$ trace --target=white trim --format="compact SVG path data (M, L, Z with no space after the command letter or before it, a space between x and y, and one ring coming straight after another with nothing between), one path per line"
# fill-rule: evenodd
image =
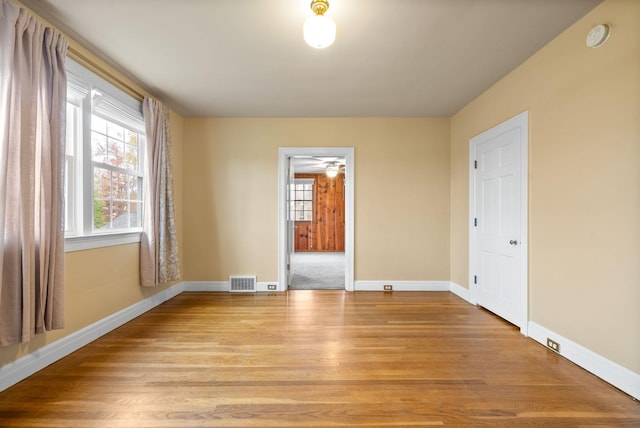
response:
M183 284L179 283L156 294L87 326L6 365L0 368L0 392L86 345L179 294L183 292Z
M560 344L560 350L559 354L605 381L635 398L640 400L640 374L634 372L558 334L530 320L528 331L531 338L540 343L546 347L546 339L549 338Z
M227 281L184 281L184 292L230 292L230 283ZM268 282L256 282L256 292L277 292L277 281L272 281ZM269 290L268 285L276 285L276 290Z
M86 87L88 84L95 87L104 93L108 94L113 99L114 99L124 107L129 110L132 115L136 116L139 120L143 121L142 107L142 103L121 89L96 74L92 71L68 57L66 57L65 64L67 74L73 76L77 82L81 82L81 85Z
M278 291L287 291L287 272L286 268L287 246L287 209L286 205L287 195L287 159L292 156L311 156L318 157L337 156L346 158L345 177L345 290L354 292L354 168L354 147L279 147L278 152L278 208L279 212L278 227L278 252L279 256L278 267Z
M313 178L294 178L294 184L306 184L315 185L315 179Z
M521 260L520 284L523 288L520 292L520 316L519 325L521 333L527 336L529 314L528 309L528 262L529 258L528 251L528 139L529 132L528 121L528 111L525 111L469 140L469 271L470 299L466 299L473 304L477 304L477 288L474 284L473 278L477 261L475 249L477 244L476 228L474 226L474 220L477 216L475 209L476 205L475 190L475 175L474 162L476 158L475 154L477 145L493 135L502 133L507 128L519 128L521 133L520 139L521 183L520 193L521 197L520 213L521 217L521 232L520 236Z
M257 282L256 285L256 291L259 292L277 292L277 285L277 281L273 281L269 282ZM276 288L275 290L269 290L268 287L270 285L274 285Z
M355 291L384 291L384 285L393 285L393 291L450 291L450 285L449 281L396 281L390 280L386 281L372 280L359 280L355 282Z
M230 283L227 281L184 281L184 292L230 292Z
M475 305L475 303L471 301L471 294L470 290L452 281L450 281L450 291L454 294L470 303Z
M139 243L141 232L128 232L124 233L117 233L97 235L91 235L67 237L65 239L65 252L72 252L104 247L110 246L123 245L133 243Z

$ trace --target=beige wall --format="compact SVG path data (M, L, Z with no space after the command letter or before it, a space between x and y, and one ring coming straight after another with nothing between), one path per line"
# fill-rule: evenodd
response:
M640 61L640 2L633 0L608 0L594 10L452 118L451 135L451 280L467 287L468 263L468 160L468 139L525 110L530 113L530 319L636 372L640 372ZM584 40L590 28L598 23L610 23L613 28L612 36L604 46L596 49L586 48Z
M311 146L342 146L355 147L355 280L447 280L449 273L449 119L185 119L185 125L185 221L185 278L189 280L224 281L234 274L256 274L259 281L277 281L278 274L278 147Z

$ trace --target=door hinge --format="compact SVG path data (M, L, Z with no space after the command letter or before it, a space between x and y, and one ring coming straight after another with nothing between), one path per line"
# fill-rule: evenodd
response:
M474 275L474 284L477 284L477 277L478 276Z
M474 226L477 227L478 225L478 219L476 218L474 218Z
M474 160L474 169L477 169L478 164L477 160Z
M290 270L290 264L287 264L287 270Z

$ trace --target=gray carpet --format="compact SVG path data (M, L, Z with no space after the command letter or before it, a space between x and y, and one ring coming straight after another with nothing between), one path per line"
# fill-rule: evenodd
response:
M303 252L292 254L290 262L293 273L292 282L288 289L297 290L330 289L345 289L345 257L344 253L322 252Z

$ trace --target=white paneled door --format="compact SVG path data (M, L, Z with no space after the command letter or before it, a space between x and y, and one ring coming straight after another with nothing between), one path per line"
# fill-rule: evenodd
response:
M470 140L472 188L472 214L471 223L470 274L477 303L517 326L526 329L527 315L527 219L526 213L527 183L526 159L527 141L527 114L524 113Z

